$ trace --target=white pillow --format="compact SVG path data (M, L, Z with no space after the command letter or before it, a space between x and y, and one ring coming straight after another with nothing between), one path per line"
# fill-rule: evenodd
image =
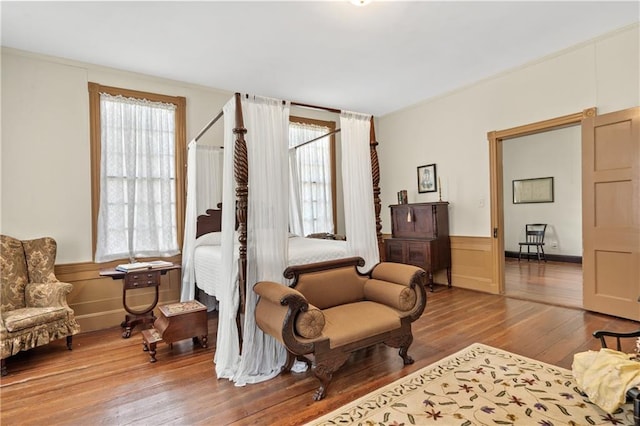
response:
M196 247L202 245L221 245L221 232L212 232L203 235L197 238L196 241L195 245Z

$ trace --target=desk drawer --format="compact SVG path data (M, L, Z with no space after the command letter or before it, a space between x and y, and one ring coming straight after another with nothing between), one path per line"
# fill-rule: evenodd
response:
M131 272L126 274L124 280L125 288L129 289L136 288L142 288L156 286L160 286L160 271L141 271L139 272Z

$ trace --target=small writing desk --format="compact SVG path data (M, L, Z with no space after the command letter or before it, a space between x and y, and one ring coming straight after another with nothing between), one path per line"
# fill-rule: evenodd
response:
M165 275L168 271L181 268L180 264L162 267L132 270L127 272L119 271L113 268L100 271L100 276L110 277L114 280L123 280L123 305L127 313L124 320L120 326L125 329L122 334L122 338L129 338L131 334L131 330L138 324L153 324L156 318L153 311L157 304L159 297L159 288L161 280L161 275ZM135 310L129 307L126 300L127 291L134 289L146 288L148 287L155 287L155 294L153 302L147 308L140 310Z

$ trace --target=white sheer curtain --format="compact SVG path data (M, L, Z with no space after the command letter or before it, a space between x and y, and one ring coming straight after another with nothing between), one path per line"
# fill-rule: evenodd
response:
M297 183L299 182L299 176L297 168L296 150L290 147L289 152L289 192L290 196L289 205L289 231L296 235L302 236L306 235L304 232L301 201L300 187Z
M235 208L224 208L224 206L236 206L234 170L234 148L235 136L233 132L235 125L235 98L232 97L223 108L224 118L224 136L223 199L221 247L222 252L221 257L220 273L221 279L228 285L222 286L218 296L219 304L218 329L216 339L216 349L214 359L217 378L232 378L238 368L239 362L239 338L236 323L236 318L239 302L239 291L237 277L238 267L237 263L238 255L238 249L235 243L235 227L236 215Z
M288 206L289 202L288 185L288 145L289 103L283 104L281 100L256 97L243 98L243 112L247 134L247 146L249 162L249 197L246 306L244 320L243 351L239 368L233 378L236 385L241 386L247 383L255 383L270 379L278 374L286 359L285 349L276 339L264 333L257 327L255 319L255 309L258 297L252 288L257 281L268 280L284 283L283 272L287 265L288 243Z
M289 145L294 151L295 162L291 166L297 179L291 183L297 186L296 201L301 211L303 226L303 235L320 232L334 232L331 181L330 136L326 137L300 147L296 149L294 147L326 134L331 130L327 127L301 123L291 123L289 133L290 140Z
M238 303L237 262L237 247L232 247L235 212L231 209L223 209L223 227L222 236L223 266L228 272L228 293L220 297L220 311L215 361L217 378L230 378L238 386L267 380L278 374L287 354L281 344L258 328L255 321L255 306L258 300L251 287L259 280L285 281L282 274L286 266L288 247L288 167L287 157L289 106L281 101L251 96L242 100L244 124L247 129L246 139L249 164L249 187L247 259L247 286L243 332L243 353L240 357L235 319ZM232 185L228 180L233 180L233 135L228 131L234 127L235 106L233 99L225 107L225 155L223 205L235 205L235 181Z
M340 114L342 155L342 176L343 182L345 225L347 237L347 249L352 255L362 257L366 262L363 270L368 271L379 262L379 255L376 232L375 213L373 201L373 185L370 152L370 115L366 115L345 111Z
M97 226L98 230L95 260L99 262L132 257L171 256L179 253L177 237L175 180L175 105L100 93L101 129L100 202Z
M200 145L194 140L188 144L187 165L187 191L185 215L185 223L182 252L182 274L181 301L193 300L195 296L195 274L193 260L196 238L196 228L197 216L204 213L209 208L215 208L218 203L222 201L222 152L219 147Z

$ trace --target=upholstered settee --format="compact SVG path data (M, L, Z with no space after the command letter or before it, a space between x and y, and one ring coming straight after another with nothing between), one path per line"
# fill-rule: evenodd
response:
M58 282L54 272L54 266L57 246L55 240L49 237L23 241L4 235L0 235L0 282L1 286L0 315L0 332L1 370L3 376L7 374L6 363L7 358L21 351L47 344L51 341L66 337L68 350L72 348L72 335L79 333L80 328L75 319L73 310L67 304L66 297L72 290L72 284Z
M347 360L353 351L380 343L398 348L405 365L413 363L413 359L408 355L408 349L413 340L411 323L421 317L426 304L425 280L427 275L423 269L408 265L384 262L377 264L368 274L360 274L356 267L365 265L362 258L356 257L291 267L285 270L285 278L294 279L290 287L275 282L265 281L256 283L253 290L260 296L256 309L256 321L261 330L275 337L286 347L288 355L283 371L288 373L297 357L308 362L321 385L312 397L317 401L324 397L333 375Z

